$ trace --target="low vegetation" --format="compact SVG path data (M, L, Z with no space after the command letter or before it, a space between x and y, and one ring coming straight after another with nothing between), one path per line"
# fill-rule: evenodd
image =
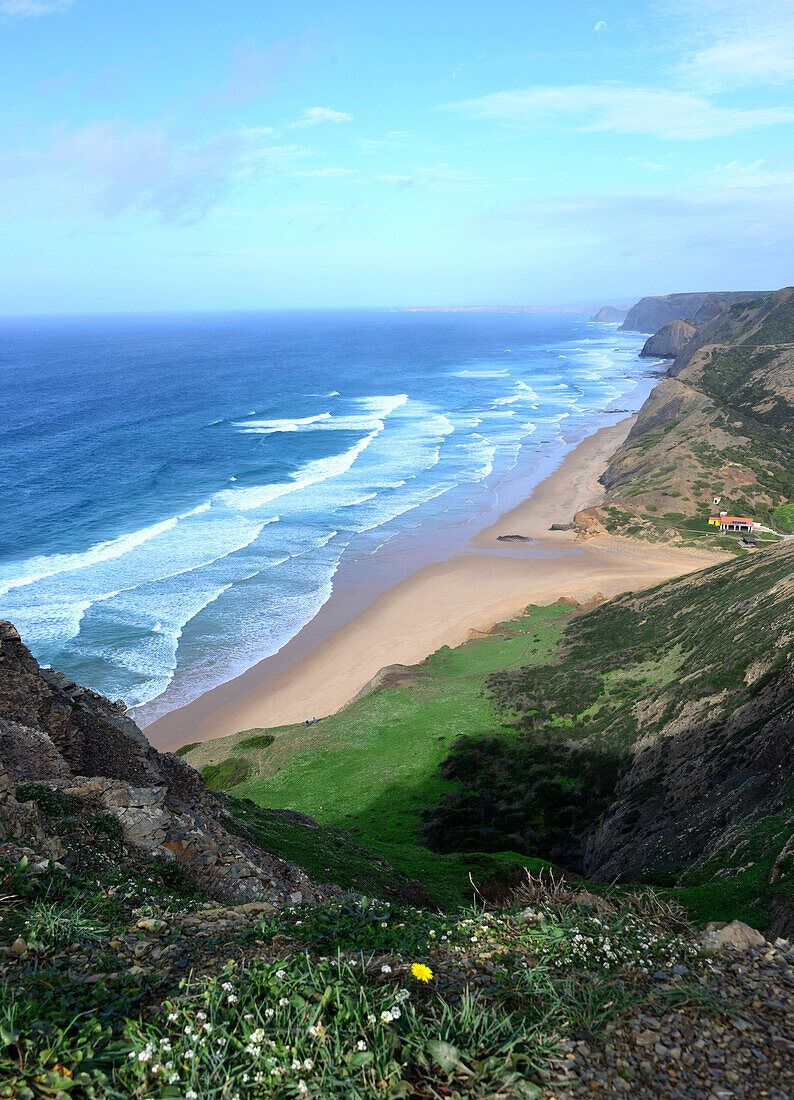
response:
M14 954L2 964L6 984L0 999L0 1097L30 1100L70 1096L78 1100L219 1100L312 1097L319 1099L450 1096L540 1098L554 1072L559 1044L584 1033L592 1040L627 1010L659 1014L675 1005L718 1015L720 1009L710 989L710 970L686 921L646 892L619 906L583 892L562 892L554 880L530 879L535 908L527 908L520 888L497 911L479 907L452 914L357 897L310 909L262 907L229 930L234 910L219 910L174 894L154 880L99 884L20 864L1 867L4 933L17 932Z
M235 760L238 753L252 759L257 773L232 791L249 799L232 812L259 828L259 843L319 876L367 892L378 893L378 857L396 869L401 891L410 885L447 907L470 899L472 881L490 897L527 866L556 865L581 874L616 878L611 853L619 851L625 878L651 882L677 896L699 920L742 915L756 926L769 927L794 894L794 877L784 869L771 885L768 878L788 838L792 801L773 761L776 722L787 719L786 669L791 616L792 547L782 545L637 594L620 597L583 616L567 605L534 609L454 651L443 649L416 668L408 683L367 696L314 727L282 727L258 757L233 737L199 747L187 759ZM296 808L324 825L331 843L313 841L304 825L271 818L254 823L255 803ZM766 771L754 760L769 739ZM683 814L689 831L678 829Z

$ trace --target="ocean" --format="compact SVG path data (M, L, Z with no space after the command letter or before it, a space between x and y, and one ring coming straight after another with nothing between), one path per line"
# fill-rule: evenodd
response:
M462 546L471 533L517 502L577 439L640 405L652 383L651 364L636 357L644 338L570 314L363 311L0 320L0 361L5 475L0 486L0 617L12 620L38 660L131 707L147 704L147 717L187 702L282 648L329 598L337 572L400 546L402 572Z

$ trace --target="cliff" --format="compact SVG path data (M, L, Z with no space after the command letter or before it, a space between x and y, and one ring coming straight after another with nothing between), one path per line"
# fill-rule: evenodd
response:
M175 866L207 896L241 902L263 899L272 902L319 900L329 895L313 885L301 870L246 841L218 798L208 790L195 770L174 755L157 752L119 705L71 682L63 675L40 668L11 624L0 621L0 858L27 853L29 859L56 861L68 871L91 859L98 827L117 835L132 863L159 859ZM47 806L62 806L68 826L46 813Z
M595 314L590 317L590 322L609 323L624 322L628 311L609 306L603 306Z
M640 353L640 357L674 359L683 351L686 346L697 334L698 330L694 324L681 320L674 320L665 325L656 333L647 340Z
M732 305L762 298L771 292L765 291L753 292L704 292L645 297L630 308L620 330L654 333L668 323L677 319L686 319L699 327L721 313Z
M671 365L668 378L660 383L645 402L625 443L617 450L601 479L607 491L603 505L579 518L592 529L594 522L610 531L643 537L708 542L708 516L714 510L713 497L721 497L720 508L741 515L748 515L784 534L794 528L794 288L785 288L762 299L734 305L699 329Z
M428 836L441 850L517 848L552 860L597 881L642 881L679 889L692 905L723 908L727 918L741 908L763 927L794 932L794 752L794 543L789 542L638 593L626 593L568 621L561 643L548 662L495 673L487 681L502 719L488 736L460 737L439 770L446 790L428 815Z

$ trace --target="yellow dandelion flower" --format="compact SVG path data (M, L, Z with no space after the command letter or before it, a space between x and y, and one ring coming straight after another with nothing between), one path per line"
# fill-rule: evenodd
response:
M416 979L423 982L429 982L433 977L433 971L426 965L419 963L414 963L411 967L411 972Z

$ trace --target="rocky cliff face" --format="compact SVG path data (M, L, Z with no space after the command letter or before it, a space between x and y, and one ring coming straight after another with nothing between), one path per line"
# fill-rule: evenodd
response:
M694 324L681 320L674 320L665 325L656 333L648 339L640 353L640 357L675 359L696 335L698 331Z
M684 675L644 686L634 701L636 731L631 764L621 780L608 811L589 838L583 867L587 875L601 880L651 878L664 882L684 881L722 855L728 863L738 847L737 867L742 863L740 846L759 831L767 842L791 843L794 839L794 807L788 792L794 765L794 544L784 545L669 584L650 593L618 598L613 609L639 623L654 615L654 641ZM746 632L765 634L763 643L747 644ZM758 827L773 815L781 815L776 826ZM770 883L781 878L773 866ZM646 633L640 626L636 638Z
M611 306L604 306L597 311L594 315L590 317L590 322L609 323L615 323L624 321L628 312Z
M211 897L236 901L262 899L276 902L321 900L326 892L313 886L303 872L235 835L232 820L195 770L174 755L156 752L119 704L115 704L53 672L40 668L10 623L0 621L0 855L26 849L30 859L53 859L69 867L81 844L89 844L95 823L108 815L120 824L125 847L135 854L174 861ZM53 832L32 795L44 787L69 807L69 829Z
M677 319L685 319L699 327L720 314L733 305L765 297L770 291L758 292L706 292L686 294L675 294L643 298L630 309L621 327L621 331L629 331L655 333L666 324Z
M705 523L715 495L721 496L723 507L785 531L789 529L782 514L794 498L794 288L785 288L761 300L737 304L700 328L670 366L668 377L655 388L643 406L626 441L613 456L601 480L608 491L604 503L590 516L611 531L669 539L704 537L697 521Z

